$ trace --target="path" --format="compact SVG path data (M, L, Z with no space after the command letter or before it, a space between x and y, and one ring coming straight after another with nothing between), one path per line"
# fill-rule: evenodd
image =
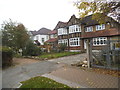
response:
M62 68L52 72L52 73L45 75L45 76L58 81L59 82L69 85L76 88L82 87L80 88L118 88L118 86L120 78L116 77L114 77L110 75L99 74L94 72L86 71L85 70L71 67L66 67ZM66 82L63 82L64 81Z

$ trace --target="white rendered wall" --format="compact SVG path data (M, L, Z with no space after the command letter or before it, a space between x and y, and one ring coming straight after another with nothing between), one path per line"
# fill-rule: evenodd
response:
M42 38L44 38L44 42L47 42L45 41L49 40L49 35L36 35L35 37L34 35L34 40L38 40L42 46L43 45L45 44L42 42Z

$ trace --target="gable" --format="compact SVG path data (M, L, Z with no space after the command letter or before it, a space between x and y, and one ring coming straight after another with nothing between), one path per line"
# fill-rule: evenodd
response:
M68 22L68 26L74 25L82 22L79 21L81 20L75 17L77 16L73 15L72 15Z
M57 30L58 28L62 28L67 26L67 24L68 23L64 22L59 21L54 29Z

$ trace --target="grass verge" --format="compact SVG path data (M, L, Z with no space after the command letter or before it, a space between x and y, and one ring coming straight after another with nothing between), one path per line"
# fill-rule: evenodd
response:
M61 83L59 83L51 79L44 77L43 77L37 76L39 77L35 77L30 79L26 81L21 82L23 85L19 88L70 88L70 87Z
M59 53L43 53L43 54L39 56L39 58L44 59L45 58L49 59L62 57L67 56L79 54L82 52L61 52Z

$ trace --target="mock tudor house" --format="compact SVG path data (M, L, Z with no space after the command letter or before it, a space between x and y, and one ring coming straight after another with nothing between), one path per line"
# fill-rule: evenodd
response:
M37 31L31 31L29 32L30 34L31 39L37 44L40 45L44 45L44 44L48 39L49 41L49 34L51 31L51 30L46 28L42 28Z
M81 27L82 29L81 25L80 21L81 23L80 19L76 18L75 15L72 15L68 22L67 23L63 22L58 22L57 26L55 27L57 27L58 35L58 44L62 44L60 43L68 45L67 46L67 50L72 52L76 51L74 52L79 51L81 50L81 43L80 39L81 35Z
M67 45L67 50L70 51L75 51L86 50L86 40L91 39L93 42L93 49L99 50L100 49L107 44L106 41L111 40L120 40L120 24L113 19L109 17L108 18L107 20L106 18L105 24L100 24L95 20L92 19L92 15L90 15L82 19L76 18L75 15L73 15L68 22L61 22L59 21L56 27L57 32L58 36L58 44L59 44L63 43Z
M109 17L106 19L104 24L100 24L95 20L92 19L92 15L90 15L86 17L82 20L82 23L84 27L83 31L82 29L82 34L81 39L84 40L84 49L86 49L86 41L87 39L91 39L93 43L92 46L93 46L92 49L96 50L100 50L105 46L107 45L107 41L120 40L120 24L113 19ZM112 42L111 45L111 47L115 47L114 45L116 44Z

